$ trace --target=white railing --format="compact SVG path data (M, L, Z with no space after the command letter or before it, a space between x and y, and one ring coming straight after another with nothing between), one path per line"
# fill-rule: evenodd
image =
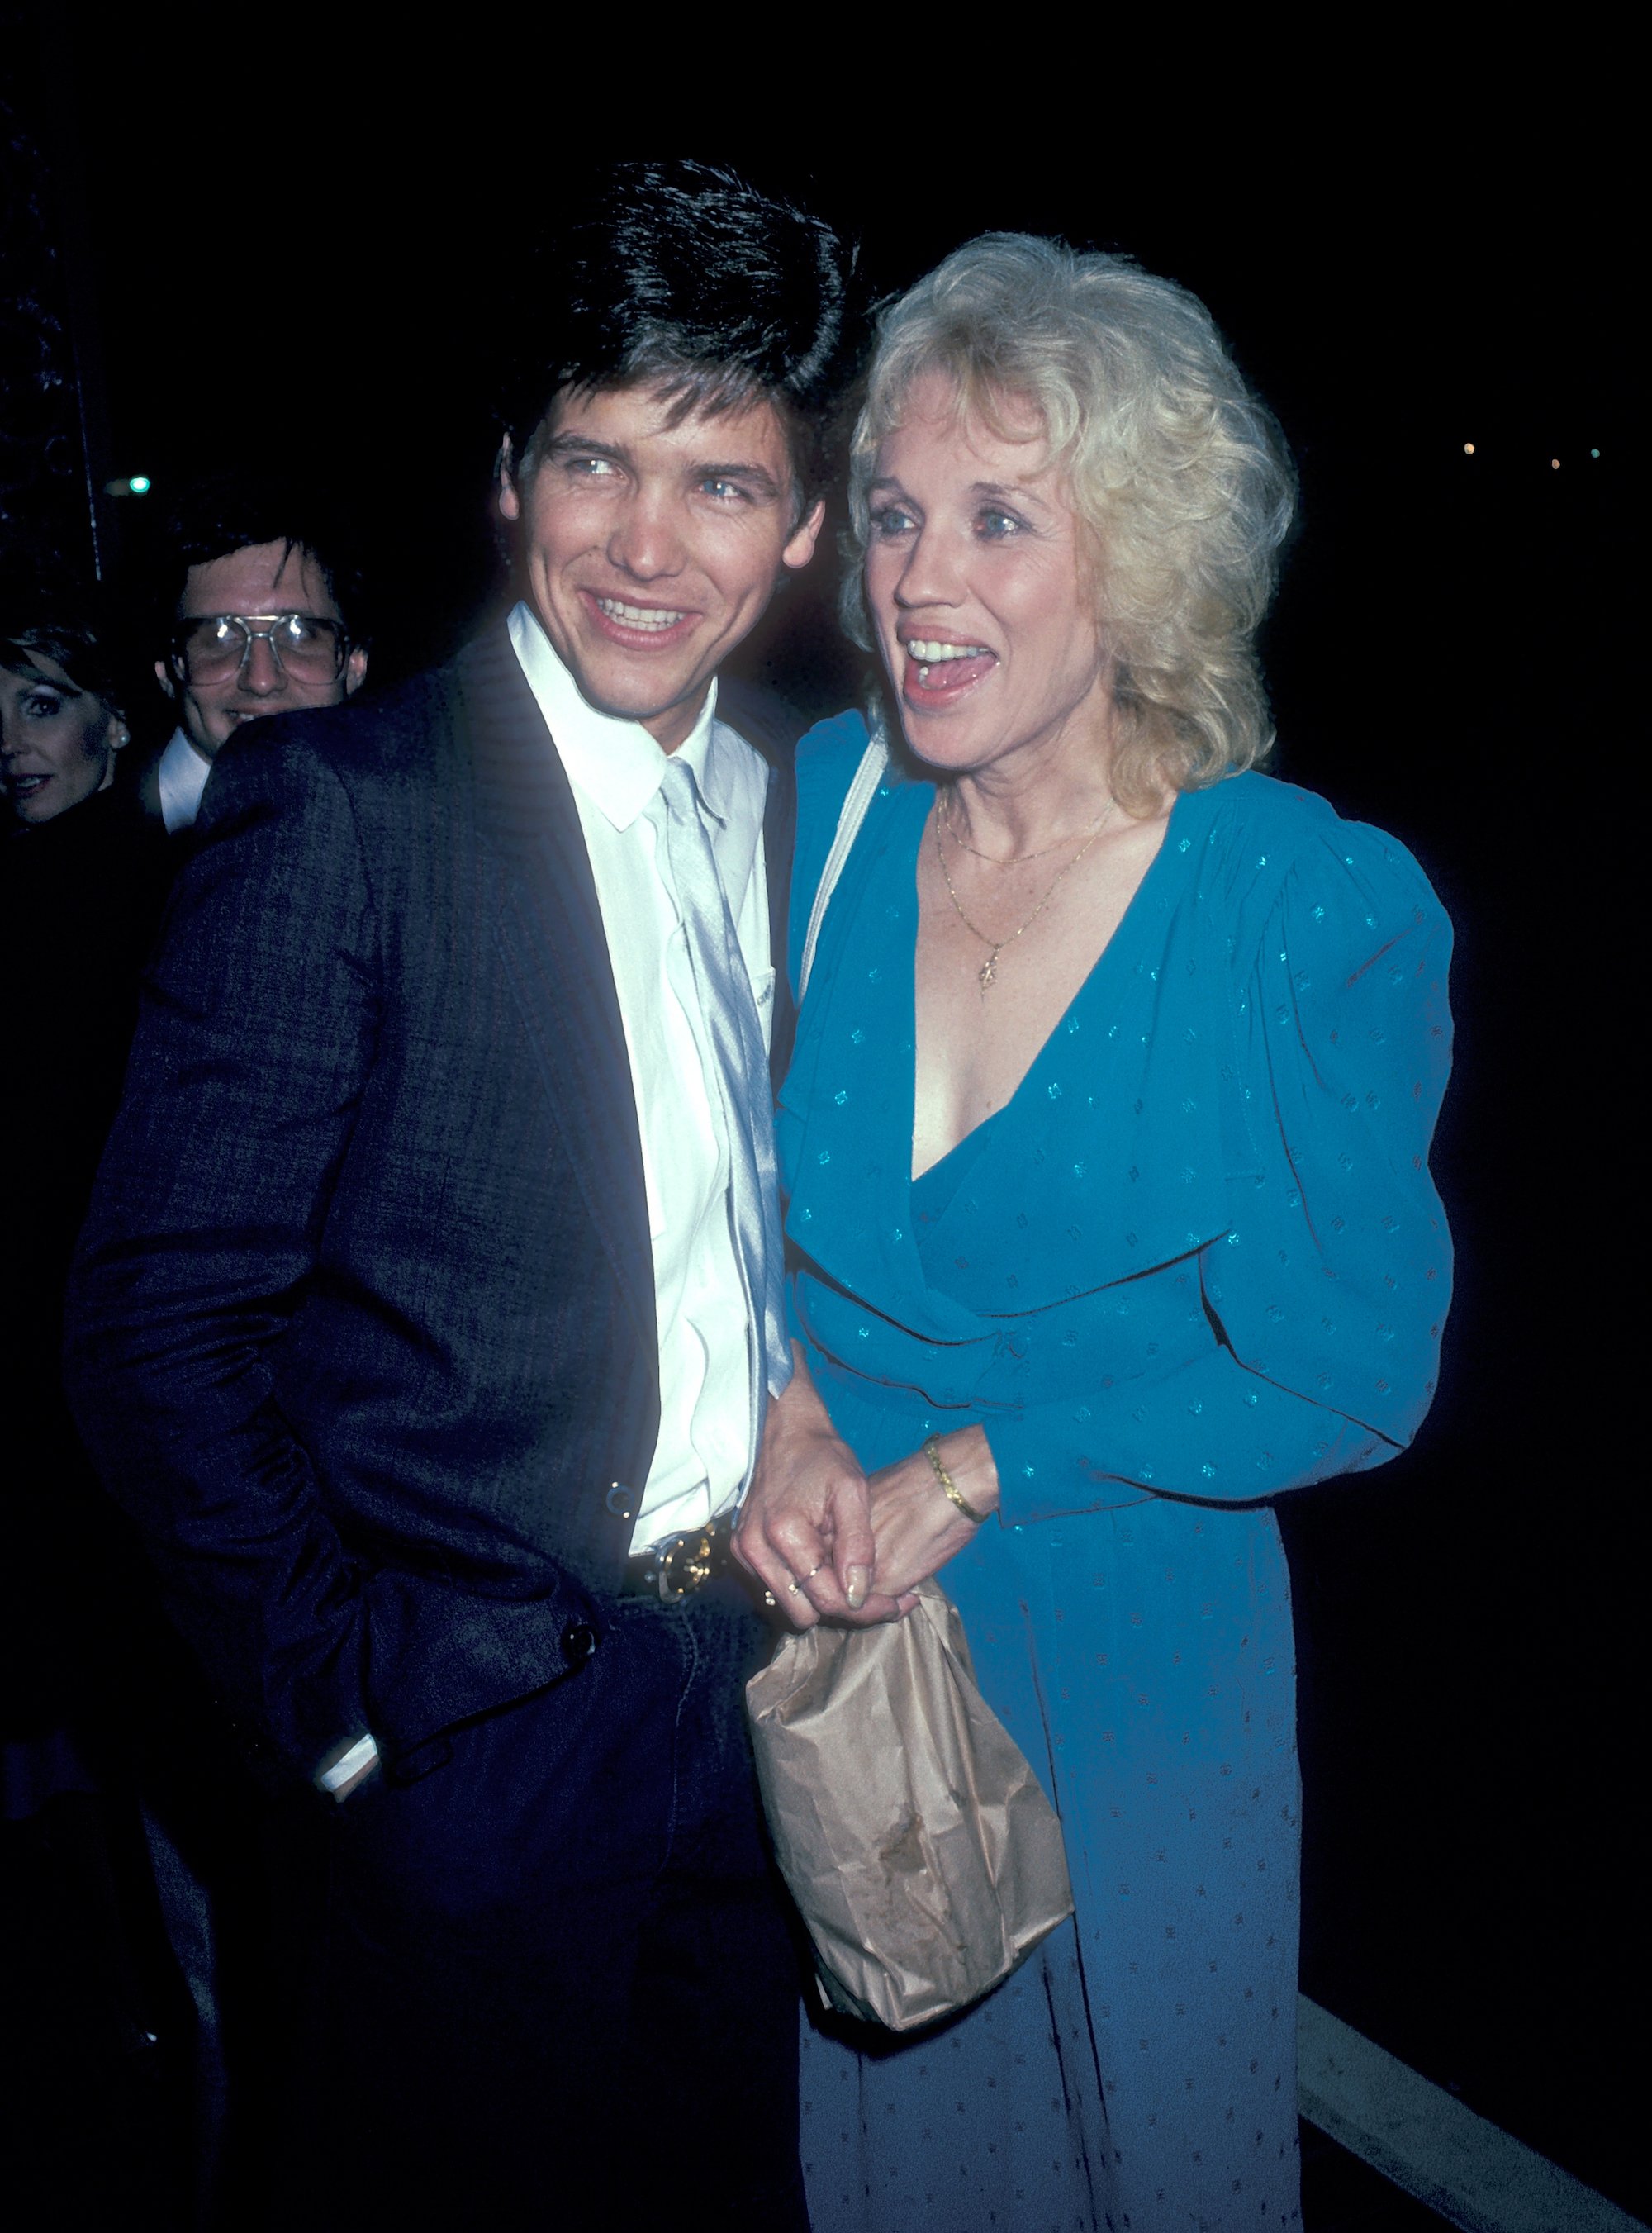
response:
M1305 1996L1298 2002L1298 2094L1301 2117L1465 2233L1649 2233L1642 2223L1469 2108Z

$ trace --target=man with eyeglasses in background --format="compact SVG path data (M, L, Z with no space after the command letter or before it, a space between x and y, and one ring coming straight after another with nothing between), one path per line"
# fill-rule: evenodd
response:
M242 724L265 715L332 706L354 693L365 678L369 652L358 627L361 589L330 531L303 496L225 473L203 482L181 500L170 524L168 583L179 584L166 619L167 648L154 667L162 691L178 705L179 724L144 784L146 802L172 836L193 825L215 755Z

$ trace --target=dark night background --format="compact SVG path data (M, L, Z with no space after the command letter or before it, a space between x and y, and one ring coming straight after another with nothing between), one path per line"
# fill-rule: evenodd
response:
M1302 474L1302 524L1265 646L1285 774L1402 837L1434 880L1457 925L1458 1064L1438 1154L1460 1264L1439 1402L1414 1451L1379 1473L1298 1494L1285 1507L1300 1624L1305 1818L1304 1990L1480 2111L1642 2215L1652 2199L1636 2132L1640 1885L1628 1849L1644 1748L1627 1647L1643 1592L1635 1536L1643 1470L1629 1452L1640 1362L1629 1310L1633 959L1628 567L1632 426L1621 335L1635 302L1609 126L1591 127L1563 78L1500 89L1438 57L1366 85L1369 110L1338 114L1305 62L1265 101L1236 80L1194 129L1113 85L1061 116L1012 83L890 90L884 55L863 81L710 69L673 107L550 32L543 63L522 19L471 68L390 41L316 60L331 27L198 28L161 70L152 13L115 35L92 16L57 19L36 75L88 392L95 478L147 473L157 493L197 461L241 450L325 468L350 500L372 550L379 680L446 653L495 596L485 387L491 335L511 317L513 256L545 224L585 153L697 155L793 192L856 237L880 284L900 287L978 230L1019 228L1124 251L1202 296L1282 421ZM830 622L829 563L784 599L750 661L811 713L836 710L855 685ZM141 579L146 499L105 505L105 547ZM1334 70L1338 105L1369 60L1350 55Z

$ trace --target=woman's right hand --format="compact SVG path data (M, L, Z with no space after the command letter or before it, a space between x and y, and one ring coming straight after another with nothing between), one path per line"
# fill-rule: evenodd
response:
M799 1346L794 1342L795 1376L784 1394L771 1403L753 1483L740 1512L733 1540L734 1554L766 1585L777 1606L799 1630L811 1627L823 1618L858 1626L899 1618L901 1607L874 1591L875 1547L866 1475L838 1435L814 1386Z

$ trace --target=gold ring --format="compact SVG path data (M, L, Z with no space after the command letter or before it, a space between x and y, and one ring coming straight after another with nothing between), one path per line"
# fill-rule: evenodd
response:
M787 1593L794 1596L799 1592L803 1586L802 1581L795 1578L788 1585Z
M825 1562L818 1562L815 1567L810 1570L809 1574L803 1578L805 1581L811 1579L822 1570Z

